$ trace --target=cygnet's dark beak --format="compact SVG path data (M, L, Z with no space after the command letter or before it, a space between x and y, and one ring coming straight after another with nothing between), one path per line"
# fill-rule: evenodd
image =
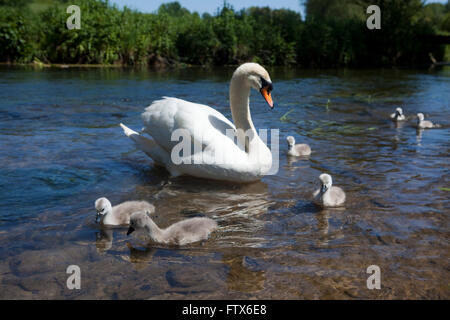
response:
M131 234L131 233L135 231L135 229L131 226L130 226L127 232L127 236Z

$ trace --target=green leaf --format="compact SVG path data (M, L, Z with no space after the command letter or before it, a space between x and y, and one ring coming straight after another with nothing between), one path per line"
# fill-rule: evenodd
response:
M280 121L285 122L288 120L287 115L293 111L295 110L293 109L292 109L287 112L281 117L280 116Z

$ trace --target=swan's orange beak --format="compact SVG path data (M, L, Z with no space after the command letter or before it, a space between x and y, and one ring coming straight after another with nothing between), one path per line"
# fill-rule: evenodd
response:
M260 91L262 95L268 104L271 109L273 109L274 106L270 91L269 91L267 87L264 87L260 89Z

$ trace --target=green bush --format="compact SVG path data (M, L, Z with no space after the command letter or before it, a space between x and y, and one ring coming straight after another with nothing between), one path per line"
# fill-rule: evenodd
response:
M305 0L307 17L304 21L299 13L289 10L251 7L237 12L226 3L215 15L192 13L176 2L162 4L156 13L142 13L127 8L119 9L105 0L75 0L71 2L81 8L81 30L68 30L66 26L68 1L49 0L47 5L37 12L25 9L39 2L0 0L0 61L19 62L29 62L35 59L51 63L70 63L144 65L156 63L184 63L200 65L223 65L236 64L246 61L256 61L266 65L300 65L304 67L369 66L425 64L429 62L428 53L432 52L439 61L443 56L443 46L423 41L427 35L450 32L448 5L424 4L419 0ZM378 4L382 10L382 30L367 30L365 9L370 4Z
M76 2L81 11L81 29L75 29L69 30L66 26L66 21L69 15L58 6L53 6L39 14L40 21L43 21L43 26L40 31L42 48L46 50L43 59L46 61L58 63L102 63L109 64L114 62L119 59L119 34L121 23L120 17L121 13L118 9L109 6L107 2L88 0L81 0Z
M36 23L31 23L32 15L28 11L7 6L0 7L0 61L7 62L27 62L32 61L33 53L36 49L35 46L36 42L34 38L36 30L35 29Z

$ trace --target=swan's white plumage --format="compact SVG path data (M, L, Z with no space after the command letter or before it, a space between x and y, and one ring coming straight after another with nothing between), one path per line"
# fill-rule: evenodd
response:
M402 108L398 107L395 112L390 115L391 120L395 122L402 121L406 120L406 118L403 112Z
M218 225L214 220L204 217L197 217L183 220L173 224L165 229L162 229L158 227L145 211L140 212L136 212L131 215L130 222L130 227L127 234L128 235L135 230L143 229L145 232L154 242L166 244L183 245L199 241L208 239L210 233L217 229Z
M158 164L165 166L172 175L190 175L199 177L240 182L245 182L258 180L270 170L272 159L271 152L258 136L251 120L249 109L249 98L250 88L257 86L249 82L247 75L259 74L270 82L267 72L259 65L251 63L242 65L234 73L230 90L230 100L237 102L231 104L231 108L237 121L245 130L249 129L253 134L249 142L247 152L245 146L239 146L235 142L233 137L227 136L227 131L236 132L236 126L219 112L211 107L175 98L167 97L153 102L142 115L145 130L153 139L146 138L122 124L125 134L135 142L137 146L152 158ZM192 154L182 158L184 163L173 163L172 149L181 142L179 137L172 142L172 134L178 129L185 129L184 133L189 134L191 145L197 144L198 148Z
M108 199L104 197L95 200L95 207L97 211L97 218L100 218L100 224L107 225L128 225L130 220L130 216L135 212L144 210L152 214L155 210L155 207L151 204L146 201L127 201L117 205L113 207Z
M430 121L428 120L424 120L424 116L423 113L418 113L417 116L418 120L417 122L417 126L419 129L430 128L438 127L438 126L434 124Z
M287 140L289 146L288 153L289 156L307 156L311 154L311 149L309 145L305 144L295 144L295 139L293 136L289 136L288 135Z
M332 177L327 174L322 174L318 177L321 183L321 187L313 193L313 197L315 202L319 205L323 207L336 207L341 206L345 203L346 197L345 192L340 188L332 185Z

